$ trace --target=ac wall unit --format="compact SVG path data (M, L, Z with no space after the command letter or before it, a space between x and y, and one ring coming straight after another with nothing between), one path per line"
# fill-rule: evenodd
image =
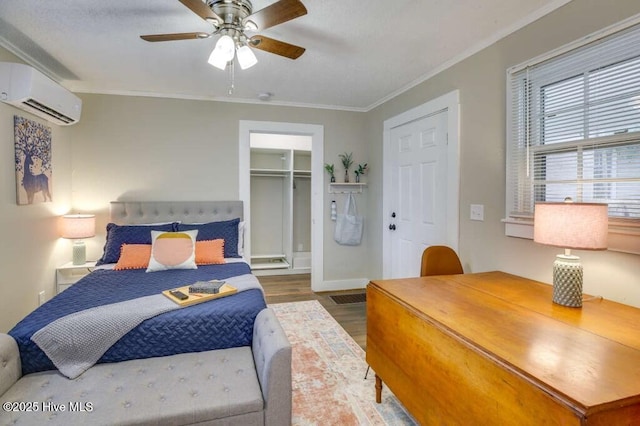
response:
M0 62L0 101L7 103L59 125L71 125L79 122L82 106L81 99L31 66L18 63Z

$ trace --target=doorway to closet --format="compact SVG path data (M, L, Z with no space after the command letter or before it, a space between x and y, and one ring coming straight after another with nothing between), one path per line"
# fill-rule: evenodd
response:
M322 243L323 157L323 126L291 123L240 121L239 170L239 198L243 201L245 222L244 255L255 275L278 275L304 273L311 273L312 289L316 290L323 280L322 265Z
M270 270L277 274L282 272L309 273L311 269L311 136L305 135L250 133L250 196L252 212L251 221L251 252L250 263L254 273Z

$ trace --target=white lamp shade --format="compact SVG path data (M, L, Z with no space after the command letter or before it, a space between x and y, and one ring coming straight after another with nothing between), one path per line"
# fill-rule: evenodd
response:
M89 238L95 236L95 216L88 214L77 214L73 215L66 215L61 217L61 234L62 238L75 239Z
M228 61L227 61L220 56L216 56L216 51L214 48L214 50L209 58L208 63L217 68L221 70L225 70Z
M552 202L548 203L536 203L534 218L534 241L542 244L571 249L594 250L603 250L607 249L608 227L608 209L606 204L594 203L581 203Z
M257 63L257 59L251 48L246 45L240 47L237 51L237 56L238 62L242 70L247 69L253 66Z
M215 47L212 52L209 58L208 62L215 67L224 70L228 62L234 58L235 50L235 44L232 38L227 35L222 35L218 40Z
M216 49L218 49L226 60L229 61L233 59L235 51L235 44L232 38L227 35L222 35L216 44Z

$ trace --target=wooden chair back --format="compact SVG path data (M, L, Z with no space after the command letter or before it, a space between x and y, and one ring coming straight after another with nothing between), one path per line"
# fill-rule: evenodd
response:
M423 251L420 276L445 275L461 274L464 273L461 263L458 256L454 250L446 246L430 246Z

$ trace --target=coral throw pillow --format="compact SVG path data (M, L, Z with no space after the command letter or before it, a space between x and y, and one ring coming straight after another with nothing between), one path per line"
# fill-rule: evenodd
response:
M196 265L221 264L226 263L224 257L224 239L214 239L216 240L198 241L196 243Z
M173 269L197 269L195 261L195 243L198 230L175 232L165 232L151 231L152 241L151 255L146 272L152 272Z
M123 244L121 250L120 256L113 270L140 269L147 268L149 264L149 260L151 256L151 244Z

